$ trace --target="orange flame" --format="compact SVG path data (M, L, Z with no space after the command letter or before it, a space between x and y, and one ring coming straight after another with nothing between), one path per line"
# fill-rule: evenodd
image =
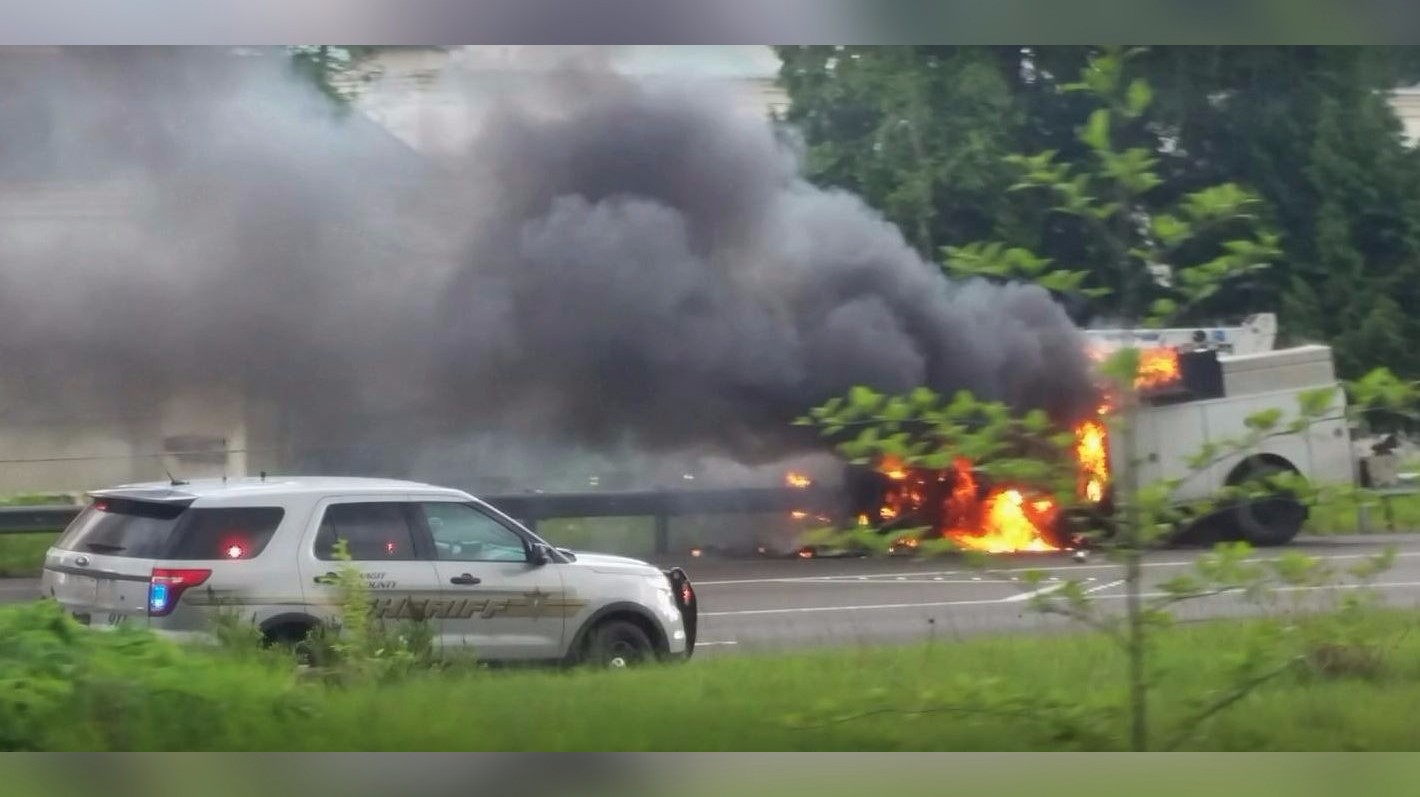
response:
M1058 548L1048 541L1045 530L1054 522L1055 502L1047 497L1038 497L1028 502L1022 490L1007 488L995 488L983 500L970 461L958 458L954 468L955 479L946 509L953 526L946 535L963 549L991 553L1004 553L1026 551L1052 551Z
M811 486L813 482L809 477L801 473L795 472L789 472L786 476L786 482L788 486L801 489Z
M905 467L901 460L894 457L885 457L880 466L879 471L891 479L897 481L902 481L906 479L908 475Z
M1081 496L1090 502L1097 503L1103 500L1105 490L1109 481L1109 469L1106 427L1102 421L1091 419L1080 424L1076 430L1076 441L1075 454L1081 470Z
M1139 361L1133 386L1138 390L1147 390L1170 386L1179 383L1182 379L1179 350L1171 347L1154 347L1139 349ZM1103 362L1109 354L1106 350L1098 348L1090 348L1087 353L1095 362Z
M1153 348L1141 350L1138 370L1135 382L1135 387L1142 390L1163 387L1178 383L1182 378L1179 352L1173 348Z
M989 553L1005 553L1027 551L1053 551L1059 549L1044 538L1040 530L1053 520L1055 504L1047 499L1038 499L1028 503L1023 493L1015 489L1002 489L994 492L987 498L983 528L978 533L955 532L951 534L952 540L965 549Z

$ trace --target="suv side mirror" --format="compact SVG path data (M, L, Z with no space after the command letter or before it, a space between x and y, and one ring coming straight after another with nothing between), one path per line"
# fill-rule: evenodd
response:
M531 546L529 561L533 566L544 566L550 563L555 559L551 549L546 545L541 543L537 543Z

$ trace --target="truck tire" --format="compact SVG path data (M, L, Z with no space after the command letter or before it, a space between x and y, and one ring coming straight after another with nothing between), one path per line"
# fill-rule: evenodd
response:
M1257 547L1275 547L1288 544L1300 533L1308 515L1307 507L1286 490L1277 490L1272 495L1248 500L1231 510L1231 523L1239 539ZM1267 479L1274 476L1297 471L1277 463L1261 462L1247 467L1236 482Z

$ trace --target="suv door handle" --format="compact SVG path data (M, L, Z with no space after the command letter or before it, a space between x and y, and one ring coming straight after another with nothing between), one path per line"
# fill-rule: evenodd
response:
M335 584L338 580L338 574L334 572L328 572L326 574L314 577L313 582L319 585L328 585Z
M457 585L476 585L481 583L481 579L466 573L450 578L451 583Z

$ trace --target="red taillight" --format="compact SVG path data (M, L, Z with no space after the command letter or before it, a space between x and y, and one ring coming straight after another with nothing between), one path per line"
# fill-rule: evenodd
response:
M235 560L246 558L250 551L249 543L243 536L234 533L225 536L220 542L219 549L223 558Z
M205 583L212 573L208 569L172 569L156 568L151 571L148 608L149 616L165 616L171 612L185 590Z

